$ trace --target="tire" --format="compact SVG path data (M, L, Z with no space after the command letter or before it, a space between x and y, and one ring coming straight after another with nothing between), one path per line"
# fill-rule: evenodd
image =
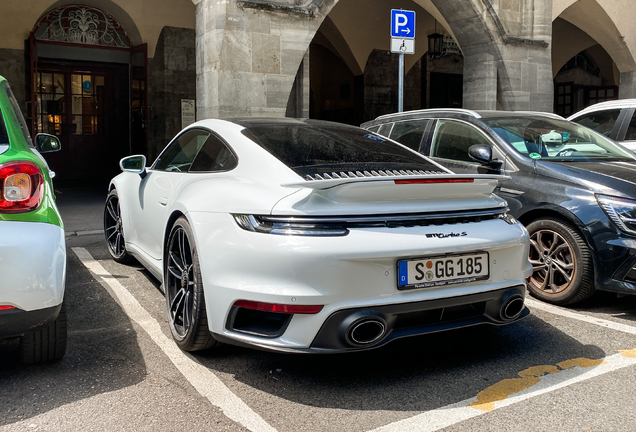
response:
M198 256L191 227L185 217L180 217L175 223L171 229L167 244L164 262L164 285L169 325L173 338L178 346L185 351L197 351L212 348L218 344L210 332L208 324L204 293Z
M67 317L65 305L63 302L57 319L56 320L34 332L21 336L20 339L19 349L21 361L26 364L38 364L51 362L59 360L65 355L67 347Z
M528 287L531 295L543 301L557 305L569 305L586 300L595 292L593 266L590 249L581 234L573 227L564 221L556 218L543 218L534 221L527 226L530 236L530 244L529 259L533 267L533 273Z
M116 189L112 189L107 196L104 209L104 231L109 253L114 261L121 263L128 263L133 261L133 257L127 252L124 238L118 194Z

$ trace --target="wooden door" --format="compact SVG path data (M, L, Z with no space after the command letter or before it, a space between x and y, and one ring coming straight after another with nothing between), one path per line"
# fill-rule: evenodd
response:
M148 118L149 114L148 103L148 93L147 84L148 80L147 55L147 44L143 44L130 49L130 105L131 127L130 154L142 154L147 155L148 135Z
M39 65L34 79L35 87L34 103L35 107L34 126L35 132L44 132L59 136L62 142L62 151L45 155L52 170L56 172L58 180L94 179L101 180L115 175L118 171L118 160L127 154L128 132L128 80L126 67L121 68L109 67L103 68L54 65Z

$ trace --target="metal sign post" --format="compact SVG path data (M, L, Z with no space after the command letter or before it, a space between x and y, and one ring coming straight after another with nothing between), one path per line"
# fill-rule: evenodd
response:
M395 10L394 8L391 12L391 53L399 53L398 108L398 112L403 112L404 76L404 54L414 54L415 22L415 11Z
M398 90L398 112L403 112L404 108L404 102L403 104L404 94L404 54L402 51L399 55L399 66L398 71L399 75Z

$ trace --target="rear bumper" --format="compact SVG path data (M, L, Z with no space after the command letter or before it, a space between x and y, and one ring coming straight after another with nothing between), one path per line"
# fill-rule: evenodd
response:
M5 338L9 338L19 336L30 333L56 320L59 314L62 305L52 307L30 311L26 311L15 309L0 312L0 337Z
M45 223L9 221L0 221L0 305L9 305L25 312L57 307L63 302L66 274L66 248L63 229L56 225Z
M274 347L265 343L261 344L257 342L245 343L222 334L214 334L215 338L226 343L271 351L295 353L337 353L366 350L380 347L394 340L406 337L421 335L482 324L503 325L515 322L527 316L530 312L524 304L526 289L525 285L519 285L493 291L473 294L458 297L372 307L354 308L334 312L325 321L309 348L285 347ZM384 328L374 341L367 343L360 343L352 337L352 330L366 322L381 323ZM506 310L510 311L510 316L503 316Z
M325 322L310 347L315 350L340 351L381 346L395 339L481 324L505 325L529 315L529 310L523 305L526 290L524 285L458 297L376 307L342 310L332 314ZM366 343L352 336L352 330L361 324L375 322L385 325L385 330L375 341ZM510 316L504 316L504 310L511 305L514 301L515 310L510 310Z

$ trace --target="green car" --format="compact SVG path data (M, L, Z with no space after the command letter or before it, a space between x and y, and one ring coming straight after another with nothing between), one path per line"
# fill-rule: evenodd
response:
M18 104L6 80L0 75L0 339L20 337L20 358L25 363L42 363L57 360L64 356L67 343L67 323L64 299L66 272L66 250L63 223L55 203L55 198L51 180L52 174L41 153L61 150L60 140L56 136L38 133L33 144Z

